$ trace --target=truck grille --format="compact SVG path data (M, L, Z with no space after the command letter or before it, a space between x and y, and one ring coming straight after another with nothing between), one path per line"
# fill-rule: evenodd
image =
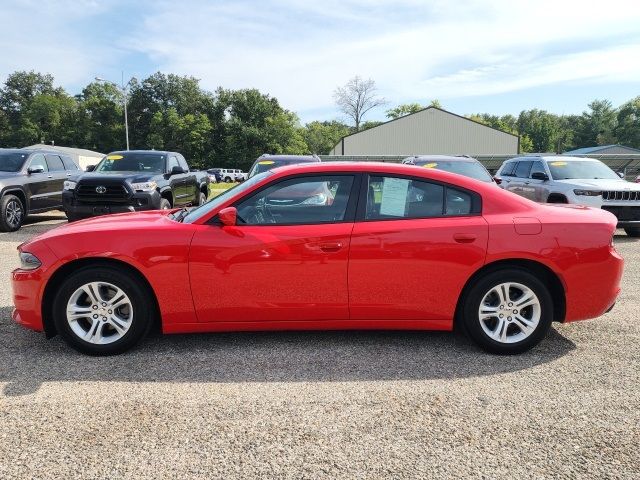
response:
M640 206L603 206L602 209L610 212L614 214L618 219L618 221L640 221Z
M640 201L640 191L603 191L602 196L603 200L608 201Z
M128 201L129 197L129 193L125 186L121 184L114 184L95 182L88 183L82 182L76 186L76 196L78 200L85 202L105 204L112 203L123 203Z

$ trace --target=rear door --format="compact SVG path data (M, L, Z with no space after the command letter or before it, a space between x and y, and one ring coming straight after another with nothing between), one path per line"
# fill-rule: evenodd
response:
M466 281L484 262L488 236L488 225L481 215L481 201L479 195L466 190L417 178L383 175L373 175L364 179L358 209L358 214L351 240L349 266L349 297L351 320L395 320L399 321L432 320L432 328L450 328L459 295Z
M62 194L64 182L67 178L67 173L65 169L64 164L60 156L55 154L47 154L45 155L49 173L49 184L47 189L48 195L47 203L49 208L53 209L62 207Z
M509 185L507 190L522 196L525 196L525 182L528 182L529 178L529 174L531 169L532 161L522 160L517 163L513 175L510 179Z

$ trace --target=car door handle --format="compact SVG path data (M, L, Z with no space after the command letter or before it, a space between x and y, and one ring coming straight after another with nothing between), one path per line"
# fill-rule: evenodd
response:
M476 240L477 236L474 234L460 233L458 233L453 235L454 240L459 243L471 243Z
M342 247L342 243L340 242L333 242L329 243L322 243L318 245L321 251L329 253L330 252L335 252L339 251Z

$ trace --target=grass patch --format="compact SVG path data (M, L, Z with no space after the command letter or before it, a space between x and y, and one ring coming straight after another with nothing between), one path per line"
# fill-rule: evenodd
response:
M222 183L210 184L209 187L209 199L213 198L219 195L230 188L234 187L239 184L235 182L230 183L220 182Z

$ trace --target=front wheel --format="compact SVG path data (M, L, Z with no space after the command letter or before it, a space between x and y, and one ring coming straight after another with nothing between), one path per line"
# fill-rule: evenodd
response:
M481 348L492 353L503 354L515 354L525 352L539 343L546 336L553 319L553 300L548 290L540 280L528 271L516 269L503 269L488 274L478 280L465 297L462 307L462 321L468 334Z
M56 295L53 306L53 317L56 328L66 343L78 351L91 355L109 355L121 353L131 348L145 336L151 324L152 307L149 300L149 294L127 271L108 266L94 266L80 269L62 283Z
M162 198L160 204L160 209L163 210L168 210L172 208L171 204L169 200L165 198Z
M195 204L198 206L202 205L207 202L207 197L205 193L204 192L200 192L198 196L198 202Z
M0 201L0 231L7 232L17 231L22 225L26 214L25 212L25 208L21 200L16 195L6 194Z
M625 227L624 229L626 233L629 237L640 237L640 227Z

